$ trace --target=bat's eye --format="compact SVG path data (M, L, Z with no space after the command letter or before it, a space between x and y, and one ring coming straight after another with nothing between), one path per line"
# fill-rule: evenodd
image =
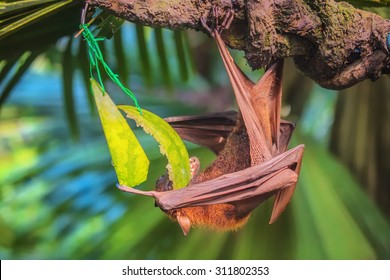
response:
M388 34L387 35L386 40L386 44L389 51L390 51L390 33Z
M353 51L354 54L359 55L361 54L361 49L358 47L356 47Z
M348 65L361 58L361 53L362 51L360 47L355 47L354 49L347 59Z

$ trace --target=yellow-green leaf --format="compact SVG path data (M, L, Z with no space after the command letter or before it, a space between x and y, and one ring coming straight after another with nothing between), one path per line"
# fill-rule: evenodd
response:
M189 158L188 153L180 137L170 125L164 120L158 116L150 112L143 109L141 115L135 107L122 105L117 107L127 113L127 117L136 121L137 125L142 127L145 132L153 136L160 146L160 152L167 157L168 161L167 169L170 180L173 182L173 188L176 189L184 187L189 183L190 179Z
M145 153L131 129L122 115L107 93L105 93L94 79L91 79L92 88L106 139L108 144L114 167L120 184L132 187L138 185L147 179L149 165L149 161Z

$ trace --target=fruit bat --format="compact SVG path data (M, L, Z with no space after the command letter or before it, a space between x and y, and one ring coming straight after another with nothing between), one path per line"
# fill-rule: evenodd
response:
M202 20L204 26L214 38L231 81L240 111L239 114L233 111L197 116L170 117L166 119L183 139L208 147L217 154L216 160L204 171L198 174L199 160L195 158L190 158L191 182L186 188L172 190L172 183L166 174L157 180L155 191L144 191L124 186L117 186L123 191L154 197L156 205L178 223L186 236L192 225L227 230L238 229L246 223L252 211L262 202L274 195L276 196L270 222L273 223L285 209L293 194L300 170L304 147L300 145L286 152L294 128L293 124L280 119L282 89L281 84L282 79L283 61L278 61L271 66L257 83L253 83L237 66L230 55L220 35L223 28L229 25L233 18L232 11L228 12L222 24L218 25L216 9L213 9L216 27L212 29Z

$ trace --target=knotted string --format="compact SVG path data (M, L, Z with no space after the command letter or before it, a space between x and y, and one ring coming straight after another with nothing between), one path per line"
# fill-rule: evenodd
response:
M107 64L104 59L101 51L99 47L98 42L104 40L104 38L95 38L91 31L89 29L89 24L81 24L80 29L82 30L82 34L86 41L88 45L88 50L90 65L90 75L93 79L93 69L96 69L97 78L99 83L105 93L105 89L99 68L99 61L110 79L121 88L124 93L126 94L133 100L136 107L140 114L142 114L142 110L138 103L137 99L134 93L129 89L123 85L119 79L119 75L115 74Z

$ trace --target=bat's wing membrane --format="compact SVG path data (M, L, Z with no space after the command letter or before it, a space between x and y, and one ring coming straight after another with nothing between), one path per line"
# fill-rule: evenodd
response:
M267 70L258 82L256 83L251 91L251 98L253 106L269 143L271 145L271 149L276 149L278 154L285 151L279 149L280 127L280 116L282 93L283 60L279 60L269 68Z
M218 32L214 32L214 36L216 40L218 49L220 53L225 66L234 91L238 105L240 109L247 131L250 142L250 147L251 161L253 165L272 157L271 152L271 143L267 140L264 129L262 126L263 124L259 121L259 117L253 105L252 96L251 92L253 91L255 85L241 70L236 64L231 56Z
M292 134L295 128L295 124L294 123L283 120L281 120L280 125L279 144L279 151L283 152L287 150Z
M236 122L238 113L233 110L229 111L191 116L178 116L165 118L166 121L172 126L182 139L208 148L215 152L217 155L223 149L228 136L233 130L236 125ZM280 125L279 140L279 149L281 152L286 151L293 132L295 128L295 124L281 119Z
M181 116L165 118L166 121L172 126L182 139L211 149L214 153L218 154L224 147L228 136L233 130L236 125L237 115L236 111L231 110L231 111L192 116Z

